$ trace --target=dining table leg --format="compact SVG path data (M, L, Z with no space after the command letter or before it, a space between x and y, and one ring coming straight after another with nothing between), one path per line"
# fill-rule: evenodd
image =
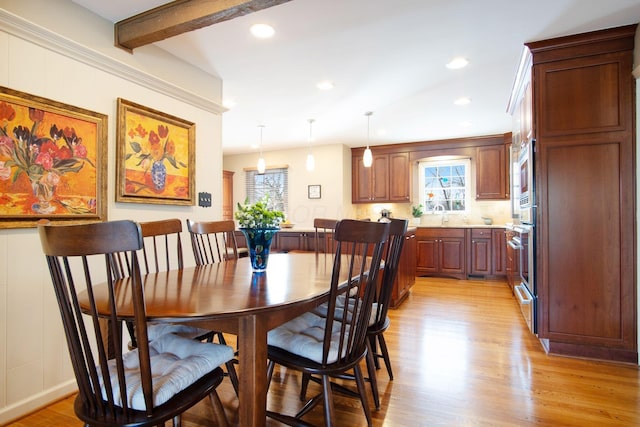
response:
M239 318L238 337L239 365L239 426L244 427L253 427L266 426L267 381L267 322L255 315L247 315Z

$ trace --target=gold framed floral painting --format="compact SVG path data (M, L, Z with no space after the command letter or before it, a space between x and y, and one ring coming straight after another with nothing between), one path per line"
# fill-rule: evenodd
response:
M47 219L53 222L98 222L107 220L106 186L107 168L107 115L68 105L48 99L0 86L0 228L16 228L35 227L39 219Z
M182 205L195 205L195 124L118 97L117 172L117 180L116 201L123 202Z

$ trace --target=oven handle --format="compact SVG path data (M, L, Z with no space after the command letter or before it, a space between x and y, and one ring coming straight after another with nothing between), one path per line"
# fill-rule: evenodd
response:
M508 245L515 250L521 249L522 247L522 246L516 243L512 240L511 240L507 242Z
M533 298L531 297L523 284L522 283L514 287L514 292L520 304L521 305L525 305L530 304L533 302Z

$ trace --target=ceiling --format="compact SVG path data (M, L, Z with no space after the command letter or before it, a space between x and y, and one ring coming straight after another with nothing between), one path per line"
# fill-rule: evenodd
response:
M640 22L640 0L634 0L336 0L294 0L280 5L161 41L155 45L223 80L223 100L236 102L223 116L222 135L223 153L230 154L255 151L260 140L259 125L263 125L263 151L309 145L309 119L313 118L313 144L376 145L497 134L510 131L511 119L506 109L524 43ZM167 2L163 0L72 0L114 23ZM272 39L257 39L250 35L249 27L255 23L268 23L277 31ZM460 70L450 70L444 65L457 55L467 58L470 65ZM330 91L319 90L315 85L322 80L330 80L336 86ZM463 95L473 102L464 106L453 105L455 100ZM366 111L373 111L367 125Z

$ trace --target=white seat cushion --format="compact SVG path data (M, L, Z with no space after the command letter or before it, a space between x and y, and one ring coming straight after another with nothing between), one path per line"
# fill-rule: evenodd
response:
M297 355L310 359L318 363L322 363L323 344L324 334L327 319L312 312L308 312L276 328L269 331L267 339L268 345L278 347ZM334 363L338 358L339 330L338 323L334 321L330 348L327 363ZM343 339L348 340L348 333Z
M234 352L232 348L226 345L210 343L204 343L170 333L158 337L154 340L149 342L154 398L153 402L154 406L159 406L209 372L233 358ZM135 349L123 355L123 359L129 399L129 406L137 410L145 410L144 398L140 379L138 350ZM115 360L111 360L109 367L111 373L111 382L115 396L120 397L116 371ZM103 384L101 384L102 394L106 397ZM121 406L123 402L116 400L116 404Z
M165 334L172 333L185 338L195 339L213 331L205 329L180 324L162 323L148 323L147 330L148 340L151 341Z
M339 296L336 300L335 319L341 319L344 314L345 309L344 308L345 300L345 296ZM313 313L318 315L322 317L326 317L328 310L328 303L323 303L314 309ZM378 306L378 303L372 303L372 309L369 320L368 326L375 324ZM347 309L347 314L348 312L350 316L353 312L353 308L355 304L353 300L351 300Z

